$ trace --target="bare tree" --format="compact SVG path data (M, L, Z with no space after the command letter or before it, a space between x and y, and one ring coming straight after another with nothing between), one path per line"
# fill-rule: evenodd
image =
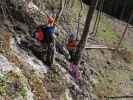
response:
M55 24L61 16L61 15L63 12L66 2L66 0L65 1L63 4L63 0L60 0L60 7L59 11L56 15L55 20Z
M77 29L77 33L76 40L78 40L78 36L80 29L80 23L82 15L83 5L83 4L82 0L80 0L80 4L81 6L78 16L78 22Z
M133 18L133 12L132 10L131 15L126 25L121 37L117 47L116 48L116 52L118 50L126 34L130 23L132 22Z
M81 35L81 40L80 40L76 50L76 57L77 55L75 63L78 64L82 55L82 53L85 47L87 38L88 36L90 26L91 22L94 12L97 0L91 0L90 2L90 6L88 12L85 24L82 36Z
M126 0L122 1L124 2L122 10L120 16L121 21L124 17L124 15L126 11L128 4Z

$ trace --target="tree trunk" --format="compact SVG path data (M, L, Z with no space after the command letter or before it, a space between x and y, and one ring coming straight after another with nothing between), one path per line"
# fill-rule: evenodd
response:
M78 22L77 29L77 33L76 40L78 40L78 37L80 29L80 23L82 15L83 5L82 0L80 0L80 2L81 6L80 11L78 15Z
M63 12L66 0L63 4L63 0L60 0L60 7L59 11L56 15L55 22L56 23L61 16L61 15Z
M120 5L120 1L118 0L114 0L112 7L113 5L113 15L117 17L119 17L118 14L119 7Z
M121 21L124 17L125 12L127 7L127 1L125 0L121 13L120 17Z
M80 60L82 53L83 49L84 50L86 43L86 42L88 35L91 22L95 8L97 0L92 0L89 8L86 20L83 32L82 37L81 35L81 40L79 42L78 47L77 45L76 56L77 56L76 59L75 63L78 64Z
M118 50L126 34L128 29L129 24L132 22L133 18L133 12L132 10L131 15L126 25L123 33L121 37L117 47L116 48L116 52Z

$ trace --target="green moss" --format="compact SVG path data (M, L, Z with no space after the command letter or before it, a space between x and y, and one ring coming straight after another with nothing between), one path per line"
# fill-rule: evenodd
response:
M104 77L101 76L97 77L99 79L99 83L97 84L96 85L96 94L100 97L104 96L108 96L123 95L127 93L125 91L125 93L121 91L125 89L125 87L123 85L128 83L130 80L130 76L132 76L133 74L130 72L122 70L110 70L108 71L104 71ZM126 90L130 91L131 90L133 89L132 87L133 86L129 84L126 86Z
M51 72L50 70L49 72L44 79L44 84L46 88L48 91L49 92L51 93L52 97L58 96L58 97L64 94L65 92L66 86L65 81L62 77L60 72L56 65L53 65L52 68Z
M22 95L24 98L27 94L27 92L25 88L24 87L23 85L20 90L21 97Z
M0 95L4 95L6 92L6 87L7 89L6 81L5 83L6 77L5 76L1 74L0 77Z
M103 40L107 43L112 43L117 41L119 37L118 38L118 33L114 32L112 26L113 25L109 22L111 21L109 21L103 17L101 17L100 25L99 26L97 36L98 39Z
M24 98L27 94L27 91L26 90L23 82L21 82L20 78L17 74L10 72L6 74L1 74L0 77L0 95L3 96L7 96L13 100L20 95ZM18 82L17 88L16 85L17 83L15 82Z
M133 47L130 47L127 41L124 40L121 45L122 48L126 48L128 50L126 51L133 52Z
M108 42L112 41L116 41L117 39L117 33L113 32L109 30L107 30L104 32L105 31L98 32L99 39L104 39L106 43L106 40Z

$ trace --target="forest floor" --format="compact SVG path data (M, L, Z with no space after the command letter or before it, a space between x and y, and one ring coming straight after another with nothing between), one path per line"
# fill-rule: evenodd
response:
M100 71L101 75L100 74L97 78L99 81L95 88L96 89L96 93L99 97L104 98L104 96L111 97L109 96L123 96L127 95L131 96L133 95L133 85L132 81L133 69L133 33L132 35L133 30L132 25L130 25L128 26L132 28L128 28L127 32L120 47L125 49L123 49L116 53L114 51L106 50L92 50L88 51L88 56L90 56L88 60L92 65L96 67L95 69L99 71ZM115 47L117 46L121 36L124 30L127 23L119 20L108 15L103 15L105 16L102 16L100 24L98 31L97 36L98 41L102 44L110 46ZM117 98L117 100L132 100L132 97L130 98L124 98L120 97L122 98ZM105 100L113 100L110 98L110 99L106 98Z

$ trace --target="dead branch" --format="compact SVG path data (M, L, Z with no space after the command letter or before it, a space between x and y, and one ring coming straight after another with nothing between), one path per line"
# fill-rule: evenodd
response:
M116 48L113 48L101 45L90 45L89 47L85 47L85 49L105 49L114 50Z
M76 20L72 20L73 22L78 23L83 26L86 24L79 22Z
M133 96L131 95L127 95L125 96L113 96L107 97L109 96L104 96L104 98L105 98L108 99L106 98L111 99L116 99L129 98L133 98Z
M126 25L122 35L119 42L117 47L116 48L116 52L118 50L123 40L124 39L128 29L130 23L133 19L133 10L131 14L131 15L127 23L127 25Z
M55 20L55 24L57 22L63 12L64 8L64 4L66 3L63 3L63 0L60 0L60 7L59 11L56 15ZM66 2L66 1L65 0L65 2Z
M83 14L81 14L83 9L83 5L82 0L80 0L81 7L78 15L78 22L77 29L77 33L76 40L78 40L78 36L80 28L80 23L82 15Z

